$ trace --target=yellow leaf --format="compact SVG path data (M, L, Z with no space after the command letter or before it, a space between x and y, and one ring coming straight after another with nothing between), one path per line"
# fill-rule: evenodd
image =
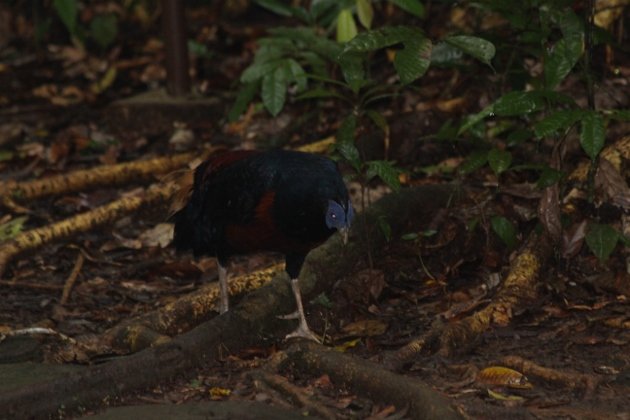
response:
M354 336L365 337L382 335L388 329L388 324L378 320L362 320L348 324L343 327L343 332L349 335Z
M490 396L495 399L505 401L523 401L524 399L523 397L512 395L508 395L493 391L489 389L487 391L489 395Z
M523 374L515 370L506 367L496 366L488 367L479 372L476 379L478 382L490 385L495 385L518 389L532 389L532 385Z
M231 390L229 389L218 387L212 387L209 391L210 395L212 399L220 399L224 397L229 397L227 396L231 395Z
M356 345L360 342L360 338L357 338L357 339L346 342L338 346L335 346L334 349L340 352L344 352L351 348L356 347Z
M112 66L106 72L102 78L93 84L92 84L91 88L92 92L96 94L100 94L111 86L115 80L117 75L117 71L116 67Z

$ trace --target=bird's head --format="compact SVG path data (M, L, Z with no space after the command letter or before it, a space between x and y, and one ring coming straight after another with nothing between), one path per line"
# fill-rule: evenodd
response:
M328 228L338 230L342 236L343 242L345 245L347 242L349 229L354 217L354 211L350 202L348 201L345 207L341 204L333 200L329 200L326 212L326 224Z

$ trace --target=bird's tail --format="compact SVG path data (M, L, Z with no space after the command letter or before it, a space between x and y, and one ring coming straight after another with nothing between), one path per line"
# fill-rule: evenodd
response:
M199 175L204 173L207 162L203 162L196 169L187 171L178 178L178 190L174 195L171 203L169 220L174 223L174 233L173 244L178 251L192 250L196 254L200 253L203 246L203 241L201 233L203 221L203 213L202 192L199 187Z

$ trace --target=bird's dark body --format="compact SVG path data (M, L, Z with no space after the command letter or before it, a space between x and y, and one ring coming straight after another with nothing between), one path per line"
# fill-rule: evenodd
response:
M266 251L280 252L286 255L287 271L292 278L296 278L307 253L334 233L335 229L327 227L324 216L330 199L344 205L348 204L348 193L335 163L328 158L300 152L277 150L268 152L240 151L226 152L203 163L196 169L192 193L187 204L174 215L175 229L174 245L180 250L192 249L195 255L215 255L223 266L231 255Z

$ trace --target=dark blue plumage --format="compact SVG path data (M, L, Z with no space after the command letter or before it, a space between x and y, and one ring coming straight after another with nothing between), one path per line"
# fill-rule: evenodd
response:
M323 242L336 231L340 231L346 235L354 214L343 179L335 163L326 157L294 151L275 150L267 152L241 151L227 152L211 158L203 163L196 169L191 192L187 203L172 216L175 224L174 244L178 250L192 250L195 255L209 255L218 257L222 295L221 312L227 311L227 289L225 277L225 267L231 255L265 251L282 252L286 258L286 269L291 278L298 307L296 317L300 318L300 326L294 335L313 337L304 319L297 279L305 257L309 251Z

